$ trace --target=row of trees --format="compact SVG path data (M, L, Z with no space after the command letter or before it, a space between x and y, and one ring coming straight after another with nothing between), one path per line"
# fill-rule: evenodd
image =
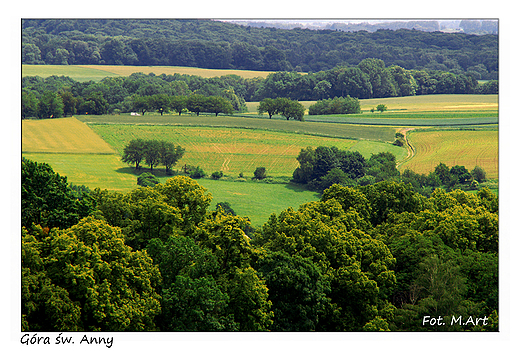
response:
M22 115L27 116L46 114L44 106L50 106L51 93L57 94L63 99L63 115L76 113L100 114L114 111L130 112L136 109L136 98L140 97L138 106L146 110L158 110L167 107L175 111L175 106L170 106L167 100L175 96L201 95L207 97L221 97L214 104L220 104L224 110L229 110L228 100L234 111L247 111L245 101L261 101L266 98L285 98L301 101L316 101L348 96L361 99L432 94L498 94L498 82L493 80L479 85L474 75L424 70L406 70L398 66L386 67L382 60L370 58L364 60L356 67L339 67L329 70L306 74L291 72L270 73L266 78L244 78L234 75L211 78L178 74L170 75L160 75L136 73L126 77L108 77L98 82L78 82L68 77L52 76L44 79L39 77L22 77ZM155 101L150 97L155 95Z
M48 331L358 331L498 330L498 199L486 188L473 195L458 190L448 193L438 188L429 199L415 192L410 185L389 181L353 188L335 185L326 190L320 200L273 214L260 230L252 231L247 219L223 211L222 205L216 212L208 209L213 197L205 189L187 177L177 176L153 187L144 187L125 193L97 189L83 193L78 201L65 179L55 174L50 167L24 159L22 165L22 263L21 296L22 330L35 332ZM446 321L458 315L486 317L486 322L432 327L421 322L426 315L444 317ZM77 203L82 203L84 210L78 211Z
M107 113L109 109L109 105L100 92L93 92L85 97L74 97L70 91L63 90L58 92L47 91L37 97L32 91L22 90L22 118L30 117L47 118L57 118L65 116L71 116L75 114L91 114L98 115Z
M233 106L230 101L220 96L206 96L198 94L192 94L188 96L178 95L180 96L169 96L165 94L156 94L158 95L144 96L133 96L133 109L140 112L144 115L148 111L158 111L162 116L164 112L174 111L180 115L183 112L189 111L195 113L199 117L200 112L215 113L217 117L219 113L232 114L234 110Z
M29 64L93 64L163 66L183 66L228 69L316 72L331 69L339 65L353 66L370 57L384 60L387 66L398 65L407 69L452 71L457 74L471 72L479 73L479 79L498 79L498 35L477 36L460 33L428 33L416 30L381 30L371 33L364 31L311 30L298 28L290 30L246 27L234 24L208 20L107 20L103 19L73 20L22 20L22 62Z
M135 164L136 171L141 168L141 162L143 161L150 166L151 171L160 164L164 165L166 169L166 174L171 174L172 168L183 157L185 150L180 146L175 146L173 143L162 140L154 140L132 139L125 147L123 151L122 160L124 163Z
M255 92L251 99L255 101L265 98L285 97L302 101L311 101L348 96L361 99L407 96L435 94L498 94L498 81L492 81L479 85L476 75L428 70L408 70L396 65L387 67L382 59L367 58L354 67L337 67L333 69L304 75L294 72L278 72L269 74Z
M301 150L297 158L300 166L293 172L293 182L304 184L310 189L323 190L334 184L339 184L346 186L369 185L385 180L401 181L411 185L415 191L425 196L430 196L435 189L442 187L447 190L460 189L477 189L479 184L486 180L485 171L477 165L470 171L464 166L455 165L451 168L442 163L436 166L434 170L427 175L419 174L407 169L400 173L396 167L396 159L394 155L388 152L373 154L369 159L365 159L359 152L340 150L336 147L320 146L316 148L308 147Z

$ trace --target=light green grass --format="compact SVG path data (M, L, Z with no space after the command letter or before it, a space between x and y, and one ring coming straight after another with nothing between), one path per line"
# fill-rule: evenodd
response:
M35 120L22 120L22 152L69 153L109 154L115 154L114 150L90 128L82 122L73 117L68 118L59 118Z
M249 217L254 226L260 226L267 221L271 214L278 214L289 207L297 208L302 204L320 199L320 195L315 192L308 191L294 184L273 184L259 183L249 180L246 182L236 182L206 179L198 179L197 182L208 190L213 196L213 200L211 205L211 209L215 209L217 202L229 202L234 211L240 216Z

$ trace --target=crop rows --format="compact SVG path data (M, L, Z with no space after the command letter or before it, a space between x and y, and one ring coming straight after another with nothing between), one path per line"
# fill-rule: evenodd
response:
M256 167L266 167L268 174L275 176L291 176L294 170L298 165L296 158L301 149L310 146L315 147L321 145L335 145L341 148L350 148L358 141L342 139L326 139L313 136L299 135L293 135L277 132L240 129L197 127L165 126L107 125L91 125L92 129L101 136L117 150L121 152L126 144L134 138L166 140L186 148L186 153L179 163L200 166L208 172L221 171L233 175L252 173Z
M486 171L488 179L498 179L498 131L487 130L477 131L447 130L442 131L429 131L413 132L407 136L416 149L416 156L409 161L403 164L402 169L410 169L418 173L428 173L434 169L440 162L444 163L448 166L461 165L470 170L478 165Z

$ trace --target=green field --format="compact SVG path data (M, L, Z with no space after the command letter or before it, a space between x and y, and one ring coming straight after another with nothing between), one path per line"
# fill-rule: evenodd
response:
M357 151L369 158L372 153L387 151L394 153L399 160L406 156L406 150L386 143L334 138L326 138L309 135L284 133L271 131L231 128L209 127L194 127L165 125L161 126L137 125L101 125L91 124L90 127L121 154L126 144L134 138L166 140L182 146L187 150L181 161L181 165L187 164L200 166L207 172L222 171L226 174L236 176L240 173L247 175L252 175L256 167L266 167L269 175L277 177L283 176L291 177L294 170L298 165L296 158L302 148L308 147L327 146L336 146L341 149Z
M448 112L474 110L488 110L492 111L498 109L498 95L492 95L452 94L446 95L444 94L436 94L432 95L424 95L401 97L386 98L364 99L360 100L360 103L362 111L370 111L371 108L375 108L379 104L387 105L388 111L382 114L400 111L415 112Z
M114 116L110 115L96 116L89 115L77 116L78 119L84 122L88 125L95 124L121 124L144 125L171 125L194 126L205 126L246 129L275 131L307 135L346 139L373 140L371 141L393 142L395 139L395 133L399 129L395 127L375 126L365 126L344 124L322 123L309 123L290 120L291 121L276 119L221 116L206 116L184 115L180 116L176 115L167 115L161 116L157 114L148 114L145 116L136 116L124 115Z
M196 180L213 194L213 206L220 202L229 202L237 213L249 217L254 225L262 225L272 213L277 213L290 206L297 207L301 204L319 199L318 194L304 190L295 185L258 183L250 179L256 167L265 166L269 176L290 178L298 164L296 157L301 149L307 146L316 147L320 145L332 146L360 152L367 158L373 153L390 151L402 158L406 157L406 150L383 142L326 137L291 132L292 128L301 127L303 123L282 121L284 127L292 126L286 132L252 129L250 123L260 121L265 128L275 121L241 118L225 118L226 123L234 123L238 120L249 122L248 128L233 128L198 126L182 126L171 124L150 125L156 118L164 122L165 117L151 116L140 120L141 124L120 124L111 116L99 116L99 118L112 118L111 124L85 124L74 118L22 121L22 146L23 156L35 161L49 163L59 175L67 176L69 182L94 188L127 191L137 188L137 175L132 167L119 159L126 142L134 138L171 140L186 148L186 153L180 162L201 166L208 174L221 169L229 180L200 179ZM380 128L356 127L348 133L357 133L372 129L370 133L379 138L387 134L392 137L395 128ZM163 183L167 178L160 167L154 172ZM206 123L210 121L222 123L222 118L201 117ZM248 180L244 182L235 181L241 171Z
M473 125L485 125L498 124L498 112L489 113L477 112L454 112L450 113L413 113L375 114L339 115L314 115L306 117L306 121L313 122L324 122L366 125L403 126L450 126Z
M68 76L73 79L82 82L91 80L95 81L99 81L106 77L121 76L128 76L132 74L141 72L145 74L153 73L157 75L163 74L172 75L176 73L180 74L195 75L207 78L216 77L233 74L246 78L265 77L272 72L262 71L232 70L218 69L206 69L191 67L163 66L129 66L107 65L22 65L22 77L27 76L38 76L46 78L53 75L62 76Z
M257 183L253 181L241 182L234 182L218 180L204 179L198 179L197 182L208 190L214 196L211 207L213 210L218 202L229 202L234 211L239 215L249 218L254 226L259 226L266 222L273 213L278 214L289 207L297 208L302 204L320 199L320 194L305 190L297 185L291 184L273 184Z
M23 152L22 156L36 162L47 163L58 173L62 176L67 176L68 182L78 185L84 185L92 189L99 188L126 192L136 188L137 186L136 180L137 176L128 170L127 165L121 162L119 155L114 154L110 155L88 154L62 153L37 153Z
M238 214L250 217L254 225L261 225L272 214L291 206L296 207L303 203L318 199L318 195L289 184L274 184L258 183L250 179L256 167L266 167L268 176L288 180L298 165L296 157L301 149L308 146L336 146L342 149L360 152L366 159L377 152L390 151L401 162L400 171L408 168L420 173L428 173L441 161L449 166L462 165L471 170L476 164L483 167L491 181L498 179L498 132L496 126L486 127L483 123L497 123L496 96L450 96L446 95L383 99L395 109L381 114L366 113L347 116L306 116L308 122L262 117L252 113L250 117L228 116L163 115L148 113L144 116L116 115L90 116L43 120L22 120L22 155L35 161L49 163L57 173L67 176L70 183L128 192L137 187L137 175L132 166L121 162L120 156L125 145L133 138L168 140L184 147L186 152L176 170L185 164L200 166L209 174L221 170L226 176L220 180L202 179L196 180L213 194L213 204L227 201ZM397 131L405 132L416 153L409 160L407 148L392 146ZM163 183L167 178L160 166L155 172ZM430 123L413 127L412 121L426 121ZM247 181L237 181L238 173L243 173ZM380 125L365 125L361 123L377 123ZM320 122L311 122L310 118L316 118ZM389 125L384 125L384 121L391 121Z

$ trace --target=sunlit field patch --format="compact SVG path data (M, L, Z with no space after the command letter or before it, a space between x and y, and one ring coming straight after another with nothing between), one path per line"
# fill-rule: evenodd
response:
M486 172L489 179L498 179L498 130L492 130L473 131L461 130L444 130L442 131L426 131L409 133L408 137L416 150L416 155L409 161L403 164L401 170L410 169L418 173L429 173L441 162L450 167L457 165L465 166L468 170L472 170L477 165L483 168Z

